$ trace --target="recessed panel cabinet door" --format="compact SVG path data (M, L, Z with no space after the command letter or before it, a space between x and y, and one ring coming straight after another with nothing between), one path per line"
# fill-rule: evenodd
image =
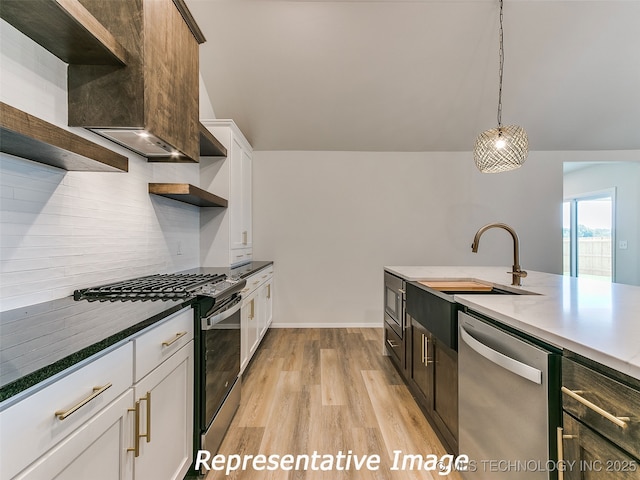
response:
M15 477L14 480L46 480L50 479L63 480L89 479L94 480L133 480L134 453L127 450L133 446L133 433L134 414L128 410L134 399L133 390L129 389L112 403L44 455L36 462ZM24 448L29 448L27 439Z
M457 362L457 352L444 345L436 339L435 341L434 364L434 399L433 403L434 413L442 422L449 431L450 437L449 442L453 444L457 442L458 436L458 385Z
M138 426L139 430L139 455L135 460L135 479L140 480L162 479L171 480L182 480L192 462L193 420L193 342L189 342L135 385L136 400L139 404Z
M586 426L565 413L563 417L563 444L564 460L566 464L566 469L564 473L564 480L637 480L640 476L640 463L607 440L603 438Z

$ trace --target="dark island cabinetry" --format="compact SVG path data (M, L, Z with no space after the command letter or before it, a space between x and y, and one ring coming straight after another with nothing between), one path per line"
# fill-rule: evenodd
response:
M405 379L421 408L434 427L437 433L449 451L458 454L458 366L456 336L450 333L455 330L458 305L411 283L406 284L406 307L407 323L410 327L410 351L407 356L410 360L409 377Z

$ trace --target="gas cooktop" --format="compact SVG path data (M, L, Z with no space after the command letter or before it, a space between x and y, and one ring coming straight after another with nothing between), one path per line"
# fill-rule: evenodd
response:
M216 299L229 296L242 288L240 282L228 279L225 274L156 274L117 282L94 287L76 290L74 294L74 300L102 301L142 301L173 300L193 298L200 296L208 297Z

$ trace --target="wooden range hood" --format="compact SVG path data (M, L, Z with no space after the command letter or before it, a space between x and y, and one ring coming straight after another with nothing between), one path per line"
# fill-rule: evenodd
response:
M195 162L199 160L200 129L199 120L199 56L198 47L205 39L191 16L183 0L80 0L83 5L115 38L127 52L126 66L69 64L68 71L68 125L87 128L146 157L150 161Z

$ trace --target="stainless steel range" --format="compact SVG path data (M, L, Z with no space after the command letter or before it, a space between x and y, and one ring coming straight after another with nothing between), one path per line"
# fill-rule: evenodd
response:
M247 283L245 279L230 279L224 274L188 273L184 274L162 274L146 276L74 291L74 300L101 301L164 301L180 299L194 300L195 319L196 325L194 347L195 353L194 404L194 459L198 450L208 450L215 454L239 405L241 381L240 370L240 323L241 291Z

